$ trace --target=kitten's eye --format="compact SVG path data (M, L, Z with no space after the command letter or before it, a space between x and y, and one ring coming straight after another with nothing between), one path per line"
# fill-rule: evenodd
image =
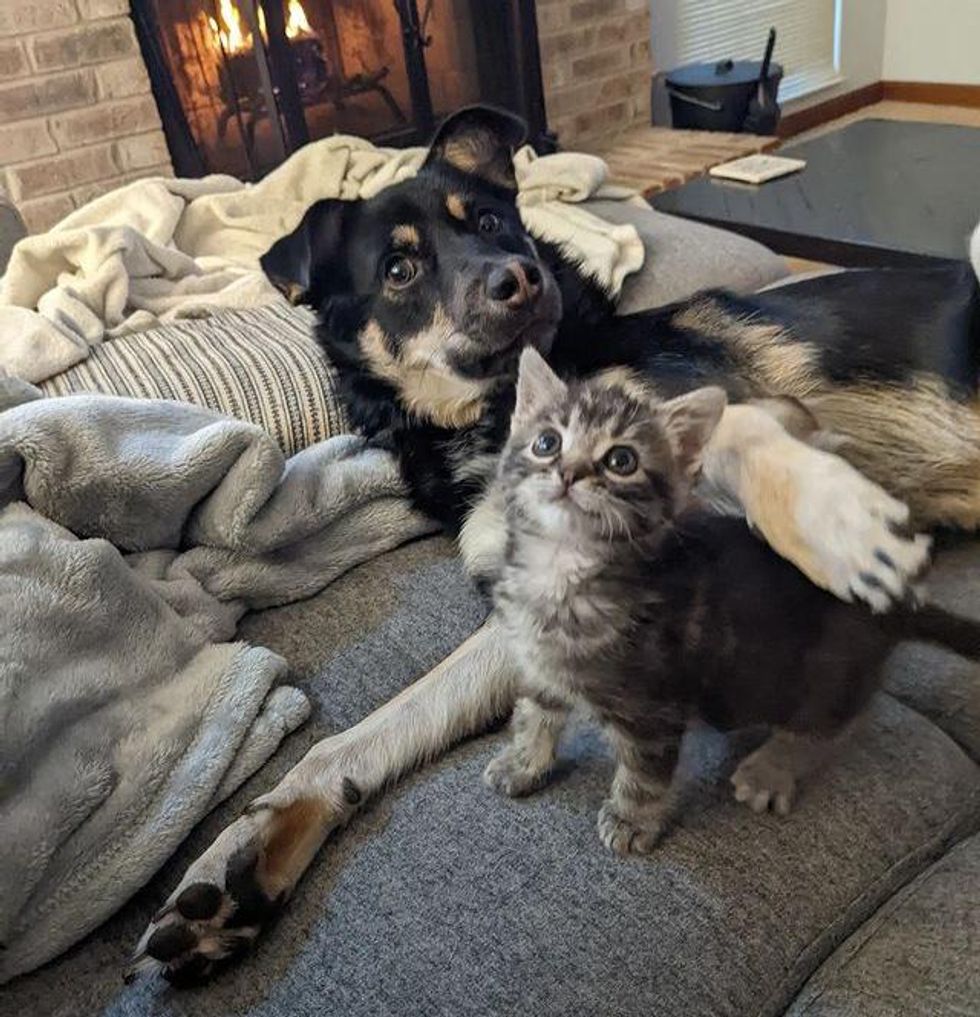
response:
M501 219L494 212L485 211L480 214L478 221L478 228L481 233L493 234L500 232L503 226Z
M409 258L403 255L390 255L384 263L384 273L385 279L393 288L405 288L413 282L417 274L416 264Z
M611 472L621 476L627 476L633 474L638 469L638 458L634 450L627 446L618 445L609 449L603 458L602 462L604 467Z
M561 438L557 431L550 429L546 429L540 433L534 441L531 447L531 451L536 457L543 458L548 458L554 456L561 448Z

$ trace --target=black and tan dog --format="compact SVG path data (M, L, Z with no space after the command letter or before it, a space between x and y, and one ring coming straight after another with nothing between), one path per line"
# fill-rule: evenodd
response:
M495 111L475 107L451 117L438 134L420 174L364 202L321 201L262 260L269 277L320 314L319 338L336 366L353 421L370 439L394 450L415 503L459 535L463 556L476 576L501 553L502 528L491 482L508 427L517 357L530 343L566 375L626 368L641 370L667 395L711 382L725 387L732 401L704 457L705 487L721 501L737 506L772 546L819 584L845 599L863 599L879 610L904 594L928 557L928 538L901 535L910 518L919 526L980 527L980 412L976 388L980 357L980 302L976 274L967 264L921 271L867 271L830 276L749 298L711 292L659 310L617 318L609 298L553 246L528 236L518 215L512 152L523 136L519 121ZM327 835L349 819L359 802L411 767L507 712L514 699L514 674L506 651L490 622L438 667L348 732L317 744L277 787L254 803L193 866L143 937L137 951L139 963L159 963L174 980L196 980L249 945L294 886ZM838 455L817 447L828 432Z
M357 427L394 444L413 493L424 510L451 525L460 525L481 481L471 477L473 452L496 449L509 416L514 359L525 344L533 344L564 372L580 373L614 365L640 368L668 392L708 382L722 384L734 400L781 395L803 400L823 426L841 437L840 453L912 507L917 520L973 528L980 526L980 457L976 387L980 364L980 304L976 274L966 262L936 269L852 272L828 276L747 299L713 292L659 310L615 318L611 301L551 246L527 236L515 206L516 181L509 152L521 129L513 120L478 108L457 115L444 126L419 177L365 202L321 201L311 208L297 230L277 243L262 260L269 276L320 312L320 340L339 370L344 393Z

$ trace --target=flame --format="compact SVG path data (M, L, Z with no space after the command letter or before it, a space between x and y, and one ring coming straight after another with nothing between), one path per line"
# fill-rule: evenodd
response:
M288 38L295 38L302 35L312 35L313 31L310 25L300 0L289 0L287 11L287 19L285 29L285 33Z
M232 0L220 0L219 7L219 14L222 26L213 18L209 19L213 32L220 37L221 44L227 53L235 53L245 48L251 41L250 34L243 25L240 13Z
M251 33L244 24L240 13L234 0L219 0L219 12L220 22L211 16L208 20L212 31L225 51L230 54L251 47L252 42ZM285 36L290 39L314 34L300 0L289 0L286 13ZM267 39L264 10L258 3L257 8L259 27L263 38Z

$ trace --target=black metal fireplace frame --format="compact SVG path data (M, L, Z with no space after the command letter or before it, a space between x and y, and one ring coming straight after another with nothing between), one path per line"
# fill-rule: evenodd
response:
M490 16L481 19L478 61L481 80L492 82L493 101L521 115L528 124L529 140L539 152L553 151L556 143L547 126L536 23L535 0L485 0ZM277 112L271 117L275 145L283 158L311 140L295 74L291 47L285 31L285 14L282 0L236 0L254 38L259 39L258 8L264 13L267 45L253 47L259 81L266 108ZM176 172L184 176L201 176L207 171L170 74L153 0L130 0L132 16ZM428 43L417 0L391 0L401 22L403 50L412 108L410 123L374 136L373 140L396 147L426 142L436 127L425 57ZM500 17L491 16L494 8Z

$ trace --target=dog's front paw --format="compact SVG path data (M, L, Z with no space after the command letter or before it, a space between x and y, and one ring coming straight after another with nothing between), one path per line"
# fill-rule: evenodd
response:
M489 763L483 772L483 781L491 788L509 797L523 797L539 789L547 779L550 769L531 765L522 752L509 747L504 750Z
M126 976L127 982L142 970L157 970L178 987L205 982L220 965L246 952L286 901L313 853L333 826L324 812L325 806L319 801L302 799L280 806L257 804L220 834L208 850L191 866L179 886L155 916L141 938Z
M929 564L931 541L926 534L908 534L909 509L836 455L807 447L803 453L796 447L783 462L782 490L776 490L750 519L778 552L798 566L812 581L846 601L861 600L875 611L885 611L913 596L914 584Z
M645 812L643 816L623 815L612 800L607 799L603 804L598 815L597 826L600 839L606 848L620 855L649 854L662 838L665 832L665 824L659 810L652 809Z

